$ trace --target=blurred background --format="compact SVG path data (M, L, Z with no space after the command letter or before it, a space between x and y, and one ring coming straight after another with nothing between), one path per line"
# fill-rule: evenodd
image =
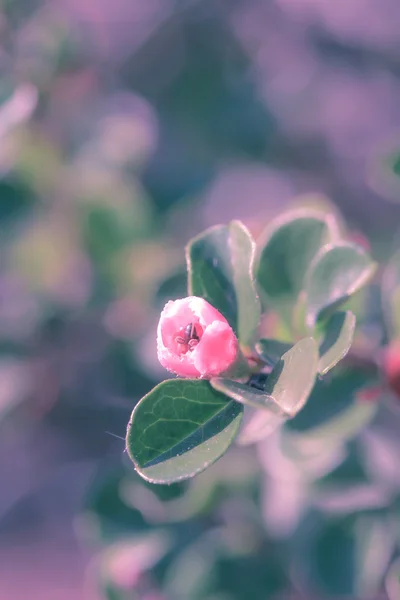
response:
M338 596L387 598L380 582L399 540L399 413L394 410L388 420L395 424L389 450L376 432L366 433L359 444L336 447L318 464L308 461L302 476L274 439L248 448L232 448L217 464L188 484L152 487L137 477L123 450L126 425L135 402L166 376L156 359L155 330L161 308L168 299L186 296L184 245L207 226L241 218L257 236L270 219L296 200L330 206L341 213L355 234L371 246L373 258L384 262L391 255L400 223L400 2L394 0L8 0L0 0L0 600L81 600L263 600L269 598L319 600ZM354 486L362 480L360 457L370 457L368 474L379 472L381 485L368 497L351 493L343 509L343 495L325 490L316 510L314 486L340 468L340 485ZM365 317L379 345L384 339L375 309ZM317 532L311 548L304 552L304 530ZM356 545L365 553L363 570L354 554ZM397 543L388 535L397 530Z

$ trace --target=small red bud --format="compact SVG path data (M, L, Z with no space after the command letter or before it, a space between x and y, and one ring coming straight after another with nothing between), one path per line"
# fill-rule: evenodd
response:
M383 370L390 388L400 400L400 340L395 340L387 347L384 353L383 362Z

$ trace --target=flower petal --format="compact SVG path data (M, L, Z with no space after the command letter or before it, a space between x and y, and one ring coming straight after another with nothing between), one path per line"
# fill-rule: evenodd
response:
M158 358L162 366L169 371L184 377L192 377L197 378L202 375L194 364L192 355L189 353L185 354L180 357L166 348L158 349Z
M210 377L220 375L230 367L236 359L238 351L238 344L237 339L233 331L227 322L215 321L207 327L200 342L193 353L194 357L194 365L201 374L202 377Z
M168 370L184 377L210 377L221 374L229 368L235 360L238 352L238 341L233 331L221 313L202 298L192 296L185 298L168 302L161 314L157 332L157 350L160 363ZM199 324L194 330L190 328L193 337L196 341L189 344L189 335L186 329L189 324ZM177 337L183 337L184 340L177 341Z

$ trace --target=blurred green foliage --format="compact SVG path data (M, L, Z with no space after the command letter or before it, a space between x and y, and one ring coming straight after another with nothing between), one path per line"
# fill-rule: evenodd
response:
M4 481L0 501L1 595L17 598L26 579L30 595L62 594L63 582L74 578L66 557L61 572L54 569L58 549L63 557L79 556L79 570L88 565L75 541L71 546L72 528L94 557L86 584L66 595L87 600L93 588L112 600L247 600L352 597L397 599L400 545L399 404L387 388L381 358L387 341L398 338L400 284L397 271L399 210L398 143L400 87L398 57L399 8L395 0L369 0L345 4L276 0L265 2L126 2L3 0L0 4L0 475ZM372 246L371 254L385 265L380 299L380 268L373 284L345 306L358 316L353 353L317 384L308 404L282 431L251 447L235 447L215 465L189 483L154 487L139 479L125 453L122 438L133 406L166 375L156 363L155 328L163 302L186 294L183 246L207 226L241 218L256 236L293 195L316 189L334 199L327 212L342 213L346 240L360 236ZM285 318L270 308L262 326L263 338L291 342ZM302 207L328 204L312 194L301 198ZM13 557L13 589L6 588L9 555ZM44 552L43 567L29 567L38 552ZM323 424L333 416L338 428L329 434Z

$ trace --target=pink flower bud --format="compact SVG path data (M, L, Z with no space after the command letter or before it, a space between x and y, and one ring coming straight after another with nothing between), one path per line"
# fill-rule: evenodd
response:
M196 378L200 377L208 378L220 375L229 369L236 360L238 353L238 341L231 327L219 311L202 298L193 296L168 302L162 311L158 327L157 338L158 357L161 364L168 370L180 376Z

